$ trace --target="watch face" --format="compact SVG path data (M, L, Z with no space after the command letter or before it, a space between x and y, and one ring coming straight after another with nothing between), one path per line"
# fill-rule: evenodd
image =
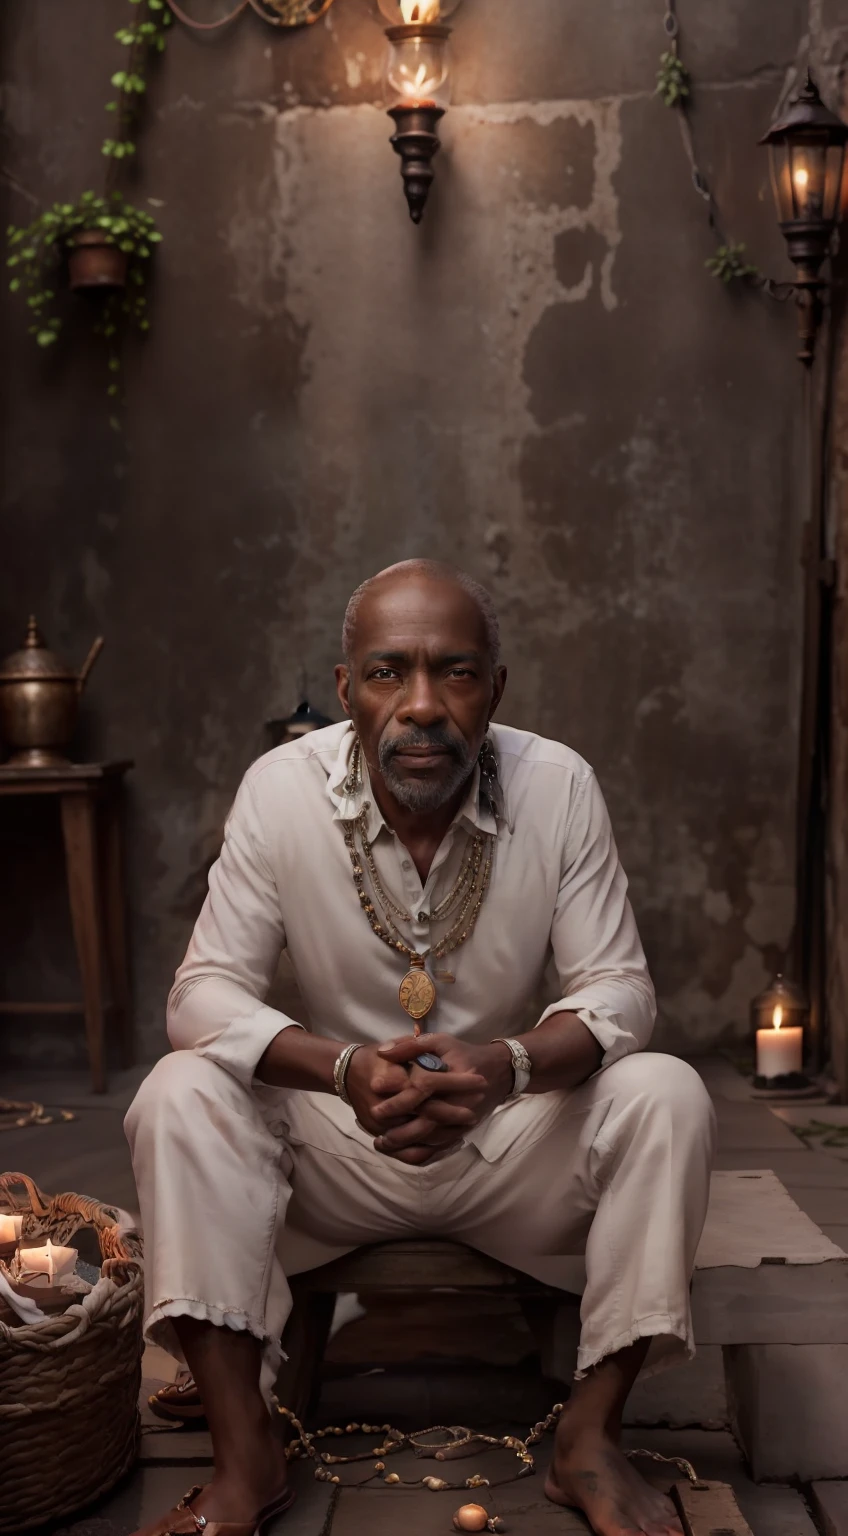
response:
M415 1059L416 1064L427 1071L434 1072L441 1072L449 1070L446 1063L438 1055L427 1053Z

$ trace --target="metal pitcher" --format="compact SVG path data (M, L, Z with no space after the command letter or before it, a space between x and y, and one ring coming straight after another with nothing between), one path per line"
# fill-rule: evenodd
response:
M6 765L37 768L65 765L68 761L66 752L75 728L79 699L90 672L104 644L102 636L95 639L80 671L74 673L47 648L34 617L30 616L23 647L6 658L0 667L0 737L13 752Z

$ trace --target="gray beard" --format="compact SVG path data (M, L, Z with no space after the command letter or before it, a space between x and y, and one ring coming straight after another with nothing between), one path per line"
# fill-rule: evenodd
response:
M448 778L437 781L406 779L397 774L390 764L381 770L384 781L394 798L404 807L414 812L423 813L435 811L445 805L471 777L471 772L466 764L456 762Z
M424 746L431 742L436 745L450 745L458 754L451 758L451 770L448 777L430 781L404 777L396 772L394 758L399 742L392 743L390 748L381 741L379 749L380 770L386 786L400 805L416 813L425 813L437 810L447 803L470 778L474 767L474 762L464 742L445 739L443 733L436 731L421 733L410 732L402 745L409 746Z

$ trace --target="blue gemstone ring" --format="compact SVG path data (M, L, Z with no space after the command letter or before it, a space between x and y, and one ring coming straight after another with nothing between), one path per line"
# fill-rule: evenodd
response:
M428 1053L415 1059L415 1063L424 1070L430 1072L444 1072L449 1071L448 1064L440 1057L434 1054Z

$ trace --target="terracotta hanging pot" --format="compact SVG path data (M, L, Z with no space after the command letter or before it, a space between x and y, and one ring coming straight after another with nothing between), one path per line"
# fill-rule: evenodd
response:
M96 289L118 289L126 286L128 262L128 254L106 240L103 232L94 229L79 231L68 244L67 250L69 285L72 291Z

